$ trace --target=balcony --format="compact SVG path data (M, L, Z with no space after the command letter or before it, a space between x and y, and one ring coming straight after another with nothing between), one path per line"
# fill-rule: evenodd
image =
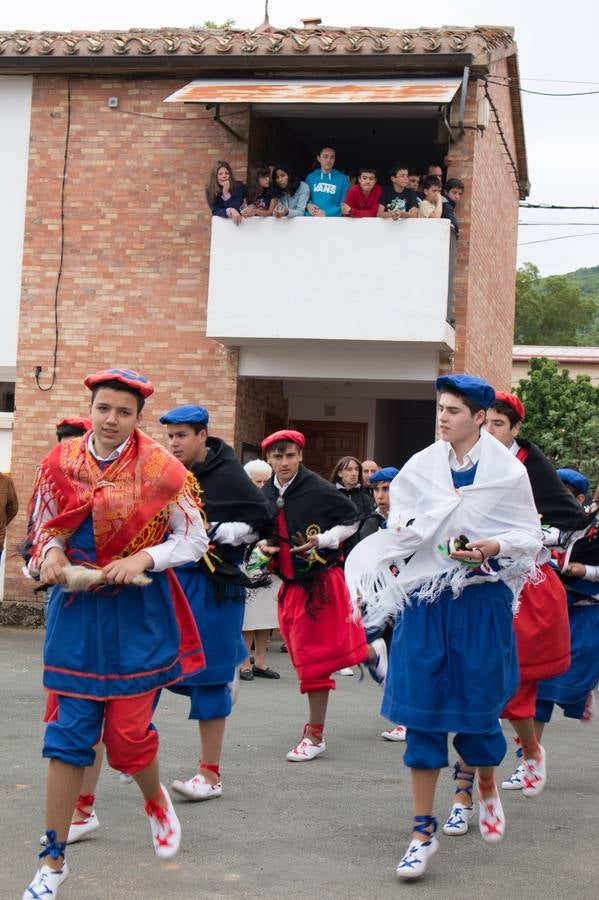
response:
M206 335L222 343L240 347L239 375L275 378L311 378L410 381L430 380L438 374L440 356L450 353L455 347L455 333L451 323L451 284L453 275L454 239L448 220L319 219L301 218L278 220L267 218L246 220L237 228L229 220L213 218Z

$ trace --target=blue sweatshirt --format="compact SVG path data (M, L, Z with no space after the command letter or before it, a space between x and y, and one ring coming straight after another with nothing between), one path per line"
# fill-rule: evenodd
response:
M333 168L330 172L326 173L319 169L312 171L306 178L306 182L310 190L310 202L319 207L327 216L336 217L341 216L341 205L349 188L350 184L348 177L341 172ZM306 209L306 216L310 214Z

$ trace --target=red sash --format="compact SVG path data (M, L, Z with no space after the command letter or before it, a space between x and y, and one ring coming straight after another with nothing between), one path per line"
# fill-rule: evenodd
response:
M42 461L37 488L41 508L54 501L61 511L42 525L36 548L36 556L51 538L57 536L67 539L91 512L98 566L103 566L116 558L127 556L161 542L168 524L168 505L185 489L193 503L192 478L182 464L157 443L136 428L119 457L102 470L88 448L89 434L58 444Z

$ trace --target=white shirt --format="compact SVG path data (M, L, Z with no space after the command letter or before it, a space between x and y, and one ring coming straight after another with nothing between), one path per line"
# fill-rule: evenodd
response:
M358 520L350 525L338 525L331 528L324 532L317 535L317 545L319 549L337 549L341 543L349 538L358 530L360 524ZM279 492L280 498L297 476L297 472L289 481L281 485L276 475L274 478L274 486Z
M447 442L449 464L452 471L459 472L463 472L467 471L477 464L480 458L481 442L479 436L477 443L465 454L461 463L459 462L454 449L451 443Z
M143 549L153 560L153 571L162 571L182 564L199 561L208 549L208 539L200 511L183 498L169 505L169 532L166 539L163 543ZM55 501L50 500L46 505L41 520L42 525L59 513ZM64 539L57 537L50 540L44 549L44 557L51 548L56 547L64 551L66 544ZM128 439L113 450L107 459L112 461L118 457L127 443ZM100 461L106 461L96 453L91 434L88 446L93 456Z

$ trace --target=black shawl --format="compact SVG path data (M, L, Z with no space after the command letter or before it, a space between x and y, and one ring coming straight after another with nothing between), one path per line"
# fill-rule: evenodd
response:
M553 464L535 444L518 438L517 443L528 451L524 464L528 473L536 506L541 518L543 525L555 527L566 531L584 529L589 523L591 518L560 479Z
M312 535L322 533L337 525L347 525L355 523L359 517L355 507L335 486L300 464L298 473L283 495L283 512L289 536L292 543L303 543ZM334 550L317 550L318 559L307 561L305 557L298 555L291 555L295 579L303 582L310 581L318 574L334 565L340 560L343 551L341 547ZM279 494L272 477L262 490L271 504L276 504ZM282 539L275 528L274 539Z
M215 437L207 437L208 452L205 461L192 464L191 470L200 485L204 511L208 523L243 522L262 535L269 533L274 512L263 493L258 489L247 475L233 449L222 440ZM245 600L245 588L251 586L251 582L239 567L243 557L243 548L232 547L228 545L211 542L207 553L198 563L199 568L213 581L217 600L230 599Z
M266 498L247 475L233 449L222 440L215 437L208 437L207 444L208 452L205 461L193 463L191 470L197 479L203 492L202 497L206 517L209 523L244 522L260 533L266 529L272 517Z

